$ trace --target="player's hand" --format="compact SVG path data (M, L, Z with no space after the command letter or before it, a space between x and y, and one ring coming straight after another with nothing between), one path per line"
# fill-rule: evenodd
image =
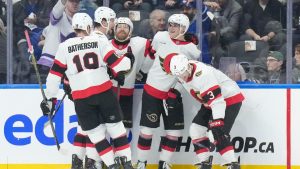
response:
M192 33L187 33L184 35L184 39L188 42L191 42L195 44L196 45L200 44L199 43L198 37L194 34Z
M111 68L107 66L107 72L109 76L110 79L113 79L114 77L113 73Z
M127 51L128 52L124 54L124 56L130 59L131 64L131 68L132 68L135 61L135 58L132 52L132 50L130 46L128 46Z
M140 70L136 75L136 81L139 83L144 83L146 81L147 75L146 73L145 73Z
M115 79L118 83L118 85L123 86L124 84L125 78L125 74L128 72L124 71L122 71L118 72L118 74L114 77L114 81Z
M228 139L224 137L228 136L229 138L228 134L225 133L224 126L224 119L220 119L222 118L218 119L214 119L213 121L209 122L209 128L211 129L214 136L214 138L216 141L220 141L220 139L223 140Z
M54 111L57 100L56 98L53 98L49 99L45 100L47 101L43 100L40 104L40 107L42 111L44 116L48 116L50 113L50 112Z
M167 105L168 109L176 109L178 106L179 105L183 102L182 101L181 93L177 90L173 88L171 88L168 93L168 98L166 100Z
M73 100L72 93L71 95L72 90L70 86L69 81L67 77L66 76L63 80L63 88L64 92L68 95L68 97L72 102Z

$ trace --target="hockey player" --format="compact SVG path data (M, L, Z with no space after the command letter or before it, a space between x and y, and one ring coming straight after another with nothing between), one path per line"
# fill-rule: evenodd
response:
M145 73L147 73L152 64L154 59L154 55L152 50L150 41L144 38L140 37L131 37L133 29L133 24L129 18L125 17L121 17L117 19L116 24L114 30L115 34L114 38L110 41L114 49L118 55L122 55L128 52L132 52L135 58L135 62L130 72L125 75L125 79L117 79L120 81L113 80L113 84L115 91L118 91L118 85L120 85L120 89L118 94L119 96L119 102L123 112L124 117L123 121L124 125L127 129L127 134L132 126L132 117L133 97L134 87L136 75L140 70Z
M183 53L196 60L200 56L200 52L195 44L185 41L184 36L189 26L189 20L187 16L183 14L172 14L168 20L168 31L158 32L154 37L152 44L153 49L156 51L155 55L155 59L153 64L149 71L147 80L144 86L144 91L142 97L142 109L140 123L140 130L138 142L137 153L138 162L136 167L139 169L145 168L147 161L147 155L151 147L153 133L155 128L159 127L160 123L160 116L162 115L164 121L165 135L161 141L161 148L159 165L159 169L168 168L172 156L176 148L178 138L182 135L181 131L184 127L183 110L180 93L176 90L171 88L175 86L176 81L175 77L167 73L163 66L165 62L169 61L169 60L174 53Z
M181 54L173 56L170 60L170 64L165 64L165 69L170 70L171 74L177 76L179 80L190 94L202 104L202 106L193 120L189 130L193 145L194 145L194 150L197 156L200 161L199 165L201 169L212 169L211 159L209 156L209 147L210 143L208 137L205 135L208 128L212 130L213 137L216 142L216 146L217 150L226 162L227 169L240 169L239 163L235 157L233 146L230 141L230 137L229 133L240 110L244 97L236 83L220 71L201 62L190 60L184 55Z
M131 169L131 150L126 135L126 131L122 122L120 108L117 99L113 93L112 88L112 84L106 70L106 65L112 69L116 76L125 74L122 71L129 71L134 62L134 58L129 58L130 55L117 56L106 38L100 38L97 36L89 36L92 26L92 20L87 14L81 13L76 13L72 20L72 25L77 36L66 41L60 44L52 67L47 78L46 91L47 101L42 101L41 106L43 112L46 116L54 107L55 103L55 97L58 91L61 78L64 72L69 80L77 116L82 129L88 136L93 144L95 144L96 149L101 158L109 169L120 168L119 164L114 159L114 153L110 144L106 138L106 130L113 140L115 144L115 148L124 159L123 167L126 169Z
M85 162L85 169L98 169L104 167L104 165L95 149L95 145L91 142L86 133L82 131L80 126L78 126L78 130L75 136L74 141L74 153L72 156L72 167L74 167L74 169L80 168L82 165L85 154L86 155ZM111 9L107 7L100 7L95 10L94 17L94 29L91 35L94 35L101 39L104 39L108 41L106 37L112 35L116 16L115 12ZM64 86L68 86L66 83Z

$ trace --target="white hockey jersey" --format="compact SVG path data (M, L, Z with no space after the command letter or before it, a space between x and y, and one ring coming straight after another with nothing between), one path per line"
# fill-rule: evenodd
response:
M170 73L164 68L164 64L168 64L170 60L171 56L179 53L187 56L191 59L196 59L200 57L200 51L195 44L190 42L182 41L171 39L167 31L162 31L164 32L159 32L154 36L152 44L153 49L156 51L155 55L155 59L153 64L149 71L146 83L144 86L144 90L149 94L156 98L161 99L166 99L168 96L168 92L171 87L175 84L176 80L175 76L170 75Z
M61 77L65 73L69 80L72 91L72 96L74 100L79 99L86 98L93 95L103 92L111 88L112 84L107 73L106 65L112 68L114 72L124 71L128 71L130 68L130 59L124 56L118 57L115 54L115 52L106 37L100 38L97 36L86 36L84 37L79 37L71 38L60 44L52 67L47 78L46 86L47 86L46 94L47 98L55 97L59 89L59 85L61 81Z
M37 63L46 66L50 67L53 65L54 57L60 43L65 41L65 40L76 36L72 27L72 18L69 17L65 12L65 7L61 2L60 0L59 0L53 8L50 14L50 24L48 25L45 42L41 56Z
M188 82L182 81L181 82L183 86L194 98L200 102L205 106L212 109L213 118L215 119L224 118L225 114L225 110L226 106L232 105L240 102L244 100L244 97L240 90L240 89L236 82L235 82L219 70L212 67L201 62L197 61L190 60L189 62L193 67L192 72L192 76L186 81Z
M128 44L121 45L117 44L115 40L113 39L109 41L112 45L118 56L119 55L124 55L128 50L129 45L135 58L135 61L133 66L128 74L126 74L125 78L124 85L120 87L120 95L125 96L129 96L133 95L136 76L137 73L142 69L144 73L147 73L153 63L154 57L151 58L149 55L149 51L151 47L150 41L144 38L140 37L132 37L129 42ZM113 86L117 88L117 81L113 80Z

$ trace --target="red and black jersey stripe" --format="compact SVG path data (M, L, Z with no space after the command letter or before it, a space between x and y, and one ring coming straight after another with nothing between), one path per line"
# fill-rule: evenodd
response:
M63 75L67 68L67 65L63 64L57 60L55 60L53 65L50 71L50 73L51 73L60 77L63 77Z
M206 92L201 93L201 95L203 102L209 105L210 105L211 102L218 98L222 96L220 87L221 86L218 85L214 86L205 91Z

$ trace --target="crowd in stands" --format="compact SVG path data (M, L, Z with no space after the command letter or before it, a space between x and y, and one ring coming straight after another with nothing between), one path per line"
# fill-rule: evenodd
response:
M227 75L240 82L259 83L286 83L286 73L285 66L286 58L291 56L286 56L286 48L287 40L286 36L287 14L286 0L203 0L202 11L200 11L196 8L196 0L109 0L109 6L117 13L117 17L125 16L130 18L134 25L133 35L152 39L156 33L167 29L166 21L171 14L178 13L183 13L187 15L190 20L190 26L187 33L197 34L197 13L201 12L202 16L202 23L201 44L202 48L201 61L228 73ZM57 20L56 15L50 15L58 0L14 0L13 9L13 57L13 83L37 83L34 71L29 59L28 47L23 31L28 30L30 34L30 39L34 47L34 54L38 60L45 54L44 43L47 43L47 36L51 36L52 31L51 24ZM293 83L300 83L300 37L300 1L295 0L293 12L293 31L294 35L293 44L293 53L295 57L293 61L292 79ZM0 83L6 83L6 42L7 38L6 29L6 13L7 9L5 0L0 0ZM85 12L92 16L96 8L103 5L103 0L66 0L70 6L70 10L65 10L67 17L66 22L70 22L74 12ZM45 68L42 63L40 67L42 74L46 75L50 68ZM203 15L205 10L209 11L209 15ZM78 5L74 7L72 12L72 5ZM229 64L230 58L234 58Z

